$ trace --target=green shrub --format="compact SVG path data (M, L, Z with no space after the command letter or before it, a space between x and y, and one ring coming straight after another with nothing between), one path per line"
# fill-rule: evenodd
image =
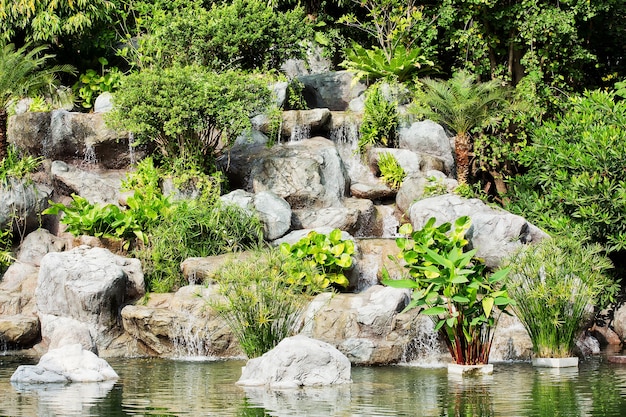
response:
M565 107L565 112L554 121L546 122L532 133L532 145L525 147L519 157L519 162L527 168L527 173L511 180L510 204L506 208L510 211L524 216L538 226L556 234L576 234L589 237L592 241L606 245L610 251L626 251L626 186L624 182L624 162L626 155L626 101L616 101L613 93L602 91L590 91L581 96L571 98Z
M301 81L295 78L289 82L287 89L287 104L289 110L307 110L308 106L304 98L303 92L305 87Z
M154 10L150 19L150 35L144 37L140 47L140 52L152 59L152 65L161 67L195 65L218 71L229 69L241 69L245 70L278 68L286 59L302 57L305 49L303 41L312 38L313 32L301 7L294 7L284 12L274 10L263 0L236 0L227 3L216 2L208 9L196 4L186 5L168 10Z
M212 166L213 158L222 145L230 146L237 136L251 127L250 116L262 111L269 103L270 92L263 80L257 77L232 71L214 73L197 66L186 66L142 71L123 77L122 86L115 94L115 108L107 117L107 122L113 127L134 133L137 143L154 143L167 162L179 159L190 161L201 167Z
M389 101L383 94L381 90L381 84L374 84L367 90L363 117L359 132L358 150L362 155L368 147L375 146L396 147L396 129L398 122L397 103Z
M388 152L383 152L378 155L378 165L381 175L381 179L391 188L395 190L399 189L406 176L406 173L400 165L394 155Z
M105 66L109 64L106 58L101 57L98 60L102 67L99 71L93 69L89 69L84 73L80 75L78 81L74 84L73 89L75 93L80 99L82 108L90 109L94 106L96 97L105 92L113 92L118 88L123 75L116 66L105 70Z
M35 157L28 155L24 156L20 156L18 149L13 144L7 147L7 154L5 158L0 161L0 186L7 186L10 178L21 179L25 178L30 174L37 170L43 161L43 157Z
M412 299L404 311L416 307L424 307L422 314L431 316L435 323L435 328L443 337L455 363L460 364L487 364L494 332L500 314L509 305L514 304L501 282L509 271L505 268L489 275L483 261L475 256L476 250L464 252L468 242L464 237L471 224L469 217L465 216L457 219L453 225L446 223L436 227L435 218L431 218L422 229L414 232L411 225L407 223L400 228L400 233L410 236L396 239L397 245L401 251L399 255L408 271L408 278L397 280L389 279L388 273L384 270L384 284L394 287L413 289Z
M286 275L287 283L298 288L305 289L312 293L318 293L326 290L328 286L333 285L345 288L349 285L349 281L345 275L346 270L352 267L352 256L355 250L354 242L350 240L342 240L340 229L335 229L328 235L311 231L304 237L292 245L286 242L281 244L280 250L283 255L288 256L281 269Z
M582 327L593 315L593 307L601 309L614 299L620 287L605 274L612 265L610 261L603 253L602 247L596 244L584 245L577 238L559 238L545 239L537 244L524 246L507 260L511 272L507 280L508 291L516 301L513 310L524 325L532 341L534 354L540 357L572 357L576 338Z
M204 201L183 201L176 204L168 216L159 219L159 223L150 229L148 243L134 253L142 261L147 288L154 292L166 292L174 290L184 284L179 264L188 257L203 257L244 250L257 245L263 240L262 226L256 217L252 217L244 210L236 206L220 204L219 199L211 204Z
M238 340L245 354L250 358L258 357L275 347L281 340L294 334L300 321L307 299L302 293L301 287L288 284L287 278L281 267L285 259L277 250L270 250L257 253L254 258L244 262L236 261L223 266L216 274L220 292L225 298L224 302L211 304L226 321Z

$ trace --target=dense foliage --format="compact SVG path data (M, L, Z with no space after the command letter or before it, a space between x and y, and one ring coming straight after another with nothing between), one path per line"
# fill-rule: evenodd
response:
M417 307L423 307L422 314L431 316L435 323L435 330L439 331L447 346L455 363L469 365L488 363L494 331L500 315L510 305L514 304L502 282L508 272L506 268L489 275L483 261L475 256L476 250L467 250L468 242L465 235L471 224L469 217L465 216L457 219L453 226L448 222L435 227L435 218L430 218L421 230L413 231L410 223L403 225L399 231L408 237L397 238L396 243L401 252L398 256L407 270L408 279L390 280L387 272L384 283L389 286L412 289L412 299L405 310Z
M122 80L122 85L115 97L115 110L109 116L110 125L134 133L137 143L154 143L162 157L171 160L178 158L193 161L201 166L212 160L220 145L233 143L236 137L251 127L250 117L261 111L267 106L270 92L261 78L232 71L216 73L197 66L186 66L161 69L147 69L129 75Z
M563 114L552 121L548 121L532 132L532 146L525 147L518 160L529 169L525 174L512 179L511 202L508 209L528 217L535 224L555 234L576 234L589 237L593 241L606 245L612 251L626 251L626 185L624 181L624 162L626 158L626 101L617 101L612 93L603 91L591 91L579 96L574 96L566 103Z
M537 244L524 246L508 260L511 270L507 283L510 295L516 300L513 310L524 325L532 341L535 354L539 357L572 357L577 335L594 313L592 306L600 309L614 301L619 288L605 273L612 267L610 260L604 255L602 246L596 244L584 245L577 238L567 237L561 238L545 239Z

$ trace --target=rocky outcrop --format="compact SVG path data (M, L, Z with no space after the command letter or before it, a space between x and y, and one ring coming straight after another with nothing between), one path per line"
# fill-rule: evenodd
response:
M413 123L410 127L398 129L399 144L399 148L411 150L419 154L427 154L442 160L444 164L444 172L448 174L454 172L454 161L453 146L450 139L440 124L428 120ZM432 169L439 169L434 167Z
M110 204L119 204L121 184L126 172L118 171L111 171L101 172L81 169L61 161L54 161L51 166L51 172L54 185L60 195L67 195L76 194L86 199L91 203Z
M17 384L36 384L82 382L99 382L118 379L118 375L105 360L98 357L93 353L83 349L80 343L50 350L41 357L37 365L20 365L11 377L11 382Z
M39 224L40 218L40 214L48 205L48 200L51 196L53 190L46 185L25 179L9 179L6 184L0 183L0 229L4 230L10 226L14 230L16 235L21 234L36 229Z
M141 295L145 292L141 267L139 260L120 257L102 248L80 247L68 252L48 254L42 258L35 295L37 312L42 323L42 338L52 346L81 342L86 349L106 349L116 336L120 336L119 312L125 302L134 301L127 298L127 293Z
M316 74L299 76L298 79L304 86L303 95L309 108L327 108L333 111L337 110L340 111L348 109L350 102L356 99L366 91L366 85L361 82L354 82L354 74L347 71L339 71L337 72L328 72L320 74Z
M420 200L409 207L409 217L413 226L416 230L422 228L431 217L435 217L438 224L449 222L453 223L458 217L467 216L471 217L472 225L467 234L469 242L477 251L476 255L485 260L487 267L497 267L503 258L509 255L521 245L536 242L548 236L547 234L521 217L508 212L504 210L491 207L477 199L465 199L452 193Z
M246 386L265 386L275 389L295 388L311 386L319 386L343 384L351 383L351 363L345 356L330 344L300 335L283 339L276 347L260 357L249 360L242 371L242 376L236 384Z

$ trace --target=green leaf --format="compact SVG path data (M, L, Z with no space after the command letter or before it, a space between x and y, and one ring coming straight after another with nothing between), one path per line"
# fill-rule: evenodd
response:
M419 284L416 281L408 279L404 279L396 280L391 279L389 280L382 280L382 283L390 287L397 288L407 288L411 289L415 288L419 288Z
M470 299L466 297L460 295L456 295L452 297L452 300L459 303L469 303L470 301Z
M434 307L429 308L422 311L422 314L427 315L439 315L447 313L448 310L446 308L438 306L434 306Z
M491 297L485 296L482 300L482 306L486 317L490 317L491 313L494 303L494 299Z

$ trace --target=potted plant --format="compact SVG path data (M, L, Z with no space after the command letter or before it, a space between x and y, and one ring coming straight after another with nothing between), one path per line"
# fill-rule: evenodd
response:
M462 373L468 372L491 373L493 368L491 364L487 366L494 332L499 316L509 305L514 304L502 282L509 270L503 269L492 274L488 273L483 261L475 256L476 250L467 250L468 242L464 237L471 224L470 217L464 216L456 220L453 227L449 222L435 227L435 218L431 218L422 229L414 232L410 224L403 225L399 232L409 236L395 239L401 252L398 256L408 271L408 279L391 280L385 270L383 284L395 287L412 289L412 299L404 311L416 307L423 307L422 313L431 316L435 323L435 328L443 338L454 362L449 368L449 372Z
M511 295L517 302L511 307L526 329L532 342L534 354L533 364L537 366L562 367L578 366L578 359L573 353L576 339L585 323L592 318L594 307L602 307L612 301L620 287L605 272L612 267L611 261L603 254L603 248L597 244L584 244L578 239L571 237L556 237L543 240L536 244L522 247L505 262L510 269L507 284Z

